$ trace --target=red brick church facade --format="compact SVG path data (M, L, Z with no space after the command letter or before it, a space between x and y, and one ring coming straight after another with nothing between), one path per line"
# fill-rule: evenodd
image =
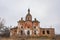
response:
M18 25L14 28L10 29L10 36L38 36L43 37L41 36L54 37L55 36L55 32L54 28L41 28L40 26L40 22L35 18L32 22L32 15L30 13L30 9L28 9L28 12L25 18L25 19L24 21L22 17L21 20L18 21Z

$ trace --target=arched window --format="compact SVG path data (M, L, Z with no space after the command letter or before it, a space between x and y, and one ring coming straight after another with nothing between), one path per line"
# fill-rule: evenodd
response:
M47 30L47 34L50 34L49 30Z
M45 31L41 31L43 32L44 35L45 33Z
M36 35L36 31L34 31L35 36Z
M23 35L23 30L21 30L21 35Z
M30 31L28 29L27 34L28 35L30 35Z

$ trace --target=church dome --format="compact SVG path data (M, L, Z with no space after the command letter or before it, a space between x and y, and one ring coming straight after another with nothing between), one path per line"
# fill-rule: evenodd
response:
M28 9L28 14L26 16L26 21L32 21L32 15L30 13L30 9Z

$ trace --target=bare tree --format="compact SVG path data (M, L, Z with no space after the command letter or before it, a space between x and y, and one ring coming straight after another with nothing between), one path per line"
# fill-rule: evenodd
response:
M10 28L4 25L5 24L5 20L1 18L0 19L0 37L8 37L10 34L9 29Z
M0 18L0 29L4 27L5 21L4 19Z

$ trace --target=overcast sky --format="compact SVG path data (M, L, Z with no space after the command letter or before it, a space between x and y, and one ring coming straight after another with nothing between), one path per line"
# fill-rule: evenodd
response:
M25 18L25 17L27 13L27 9L30 8L30 11L32 12L30 12L34 20L34 18L36 18L38 18L36 19L40 21L40 26L43 27L50 27L52 25L54 29L55 27L55 32L56 34L60 34L60 0L0 0L0 17L5 19L6 23L4 24L7 26L16 26L17 25L17 21L20 20L21 17Z

